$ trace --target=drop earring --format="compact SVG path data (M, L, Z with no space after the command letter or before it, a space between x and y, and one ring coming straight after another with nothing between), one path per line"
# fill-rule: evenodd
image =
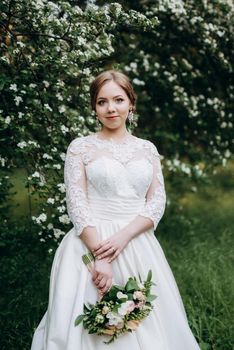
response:
M134 119L134 115L132 110L130 110L128 116L128 118L130 125L131 126Z

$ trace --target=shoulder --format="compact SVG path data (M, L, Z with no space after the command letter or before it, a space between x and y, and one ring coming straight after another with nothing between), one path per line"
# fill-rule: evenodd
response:
M156 156L160 157L160 155L155 144L152 142L148 140L140 138L136 138L139 145L140 146L149 152L152 156Z
M67 151L72 153L75 154L82 154L85 149L86 149L89 144L90 138L91 135L87 135L89 136L84 136L78 137L72 140L67 149Z

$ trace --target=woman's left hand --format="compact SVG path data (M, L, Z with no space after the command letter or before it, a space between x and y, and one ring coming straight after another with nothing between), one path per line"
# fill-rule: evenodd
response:
M129 239L126 233L118 232L106 240L105 240L101 242L93 249L93 253L96 259L102 259L106 257L109 257L108 262L112 262L116 258L129 242Z

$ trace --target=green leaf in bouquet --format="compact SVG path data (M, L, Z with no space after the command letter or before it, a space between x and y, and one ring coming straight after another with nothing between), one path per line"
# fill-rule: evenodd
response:
M128 297L128 300L133 300L133 293L126 293Z
M117 296L117 294L119 291L123 291L125 289L122 287L117 285L113 285L115 286L112 286L110 290L103 296L102 300L105 301L116 300Z
M135 279L131 278L130 277L126 285L125 286L125 290L128 292L134 290L138 290L138 285Z
M88 333L90 334L94 334L97 333L97 328L96 327L94 328L89 329Z
M153 295L149 295L148 297L147 295L146 302L151 302L157 298L157 296Z
M95 318L96 316L99 312L100 311L95 308L92 308L90 311L90 317L91 317Z
M139 280L142 284L142 280L140 274L138 273Z
M75 326L77 326L82 322L85 317L85 315L83 314L81 315L80 315L76 318L75 322Z
M113 307L112 312L117 313L120 305L122 304L117 304Z
M89 304L89 308L85 303L84 305L84 312L91 311L89 310L93 307L91 306L93 305Z
M152 270L149 270L147 277L147 282L151 282L152 278Z

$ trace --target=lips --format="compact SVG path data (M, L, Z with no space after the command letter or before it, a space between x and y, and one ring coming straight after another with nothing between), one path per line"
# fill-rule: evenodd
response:
M107 117L107 119L113 119L119 117L117 116L111 116Z

